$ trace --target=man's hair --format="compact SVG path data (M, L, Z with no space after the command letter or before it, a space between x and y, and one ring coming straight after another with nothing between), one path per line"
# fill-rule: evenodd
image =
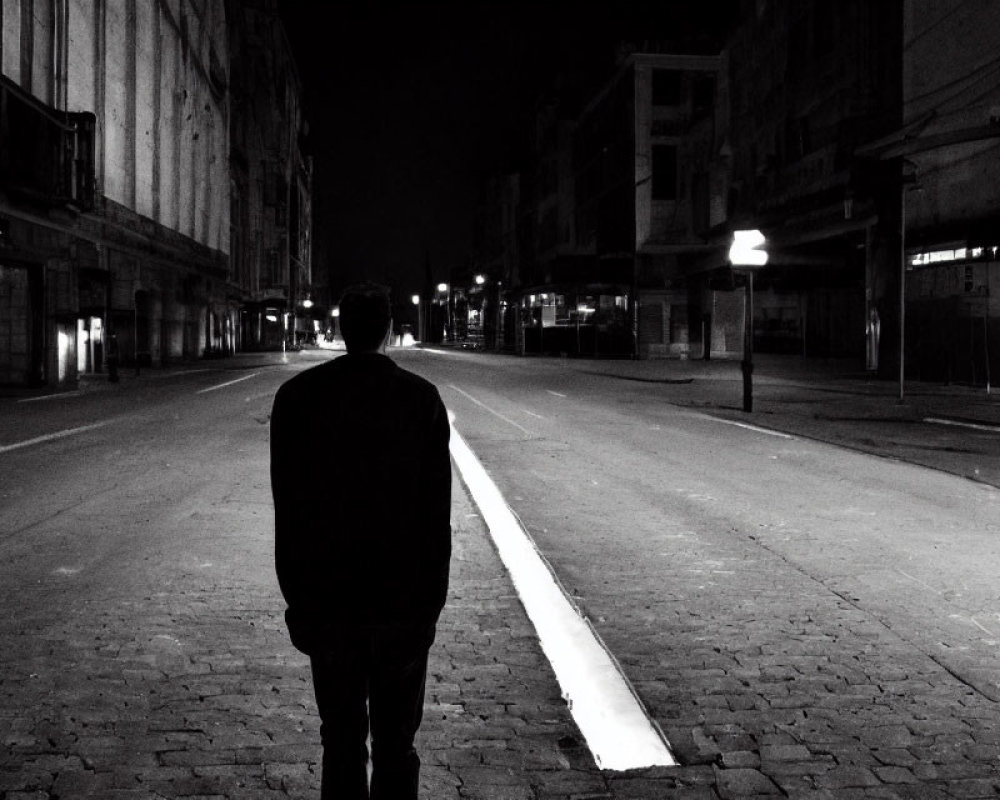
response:
M348 351L364 352L377 350L381 345L387 333L391 318L390 287L372 282L363 282L350 286L344 290L340 300L340 327Z

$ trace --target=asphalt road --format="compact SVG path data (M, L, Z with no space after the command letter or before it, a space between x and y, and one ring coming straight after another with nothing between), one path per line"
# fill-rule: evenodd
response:
M687 770L713 764L718 797L854 791L917 783L947 793L952 781L981 781L985 793L1000 764L995 700L1000 696L1000 601L996 595L998 490L954 475L740 422L730 414L665 402L662 384L610 379L565 362L461 352L405 350L392 357L437 383L456 423L575 601L610 647ZM41 701L55 743L80 735L111 685L125 724L155 715L176 742L208 735L186 724L179 698L236 698L213 717L218 741L314 748L316 734L302 661L285 642L268 538L271 510L265 465L268 413L274 390L290 373L332 355L323 352L157 374L122 391L95 391L6 406L0 424L0 603L10 612L0 626L5 649L2 696L6 703ZM270 695L266 713L281 723L272 731L223 731L258 689ZM611 775L606 784L613 797L660 797L659 773L639 782ZM266 785L289 788L312 779L308 765L294 763ZM133 742L134 771L150 753L141 736ZM97 736L85 750L94 757L113 745ZM39 736L11 725L6 740ZM184 653L197 640L197 659Z

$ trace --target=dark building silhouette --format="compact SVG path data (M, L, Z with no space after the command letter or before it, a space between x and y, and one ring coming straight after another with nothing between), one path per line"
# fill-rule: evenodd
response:
M239 325L243 349L277 349L307 341L326 329L329 307L325 280L313 286L311 254L312 226L312 164L306 145L308 131L300 76L275 0L230 0L228 6L232 64L232 98L231 143L233 231L231 248L234 280L241 302Z
M657 40L620 47L617 71L596 83L574 82L571 75L545 89L537 106L532 151L519 176L518 251L505 254L516 285L504 287L509 319L497 341L515 351L653 357L738 357L744 347L746 280L727 260L734 229L760 229L770 260L756 275L753 333L756 350L818 357L844 357L890 378L899 373L902 341L907 372L915 376L983 382L1000 364L994 284L1000 101L996 62L1000 11L990 2L757 0L741 3L734 25L715 39L695 36L665 45ZM505 258L483 252L471 271ZM487 214L499 214L495 197Z

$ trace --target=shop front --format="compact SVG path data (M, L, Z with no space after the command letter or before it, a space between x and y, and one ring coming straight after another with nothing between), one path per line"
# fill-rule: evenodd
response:
M622 287L613 285L565 285L540 287L520 291L517 302L519 330L517 352L521 354L543 354L588 357L629 357L632 352L632 342L629 320L628 292Z
M908 253L906 281L906 373L916 380L952 382L988 386L1000 372L1000 301L995 290L1000 287L1000 248L996 246L941 247Z

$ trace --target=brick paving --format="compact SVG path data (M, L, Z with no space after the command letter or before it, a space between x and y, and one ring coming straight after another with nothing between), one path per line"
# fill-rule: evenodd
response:
M866 612L754 543L721 533L687 540L672 555L671 570L656 577L667 587L662 607L643 609L645 625L634 610L619 617L620 627L634 631L628 642L609 628L601 631L667 735L682 765L673 771L659 770L660 780L612 776L609 781L614 797L647 798L675 797L738 798L775 796L797 798L928 798L1000 796L1000 717L996 703L974 690ZM714 580L700 569L709 558L738 574ZM701 789L665 795L664 789L684 780ZM651 576L638 574L640 584Z
M660 607L645 608L626 593L607 599L639 634L619 639L613 626L600 629L671 741L681 766L605 774L597 770L559 695L558 687L472 503L456 480L454 581L430 664L425 722L417 742L424 762L422 798L441 800L744 800L779 797L821 800L985 798L1000 796L1000 716L996 705L853 604L766 549L722 531L684 542L671 575L637 576L670 585ZM139 593L113 588L105 599L74 605L71 587L24 585L33 609L62 609L60 618L42 611L0 619L0 800L277 798L318 796L318 728L306 660L289 646L281 617L282 606L270 577L245 581L247 565L270 565L270 522L265 512L243 516L243 551L235 561L222 533L202 546L225 571L210 578L189 572ZM760 377L758 422L859 447L884 448L875 425L879 416L942 414L992 424L1000 421L1000 403L976 390L916 388L908 410L886 406L887 387L822 375L796 388L783 378ZM626 378L668 379L680 365L600 364ZM735 383L712 383L699 371L702 395L686 403L724 407ZM694 567L709 558L739 567L729 579L709 582ZM837 413L818 414L810 401L816 391L838 391ZM724 371L732 364L681 368Z
M227 552L232 540L215 530L201 555L225 566L225 574L210 579L189 573L175 588L136 595L113 589L108 600L74 606L67 590L25 586L37 606L64 610L62 620L43 612L22 620L8 614L0 623L0 800L67 800L72 797L123 800L317 797L318 793L318 726L307 663L288 643L276 586L259 574L271 564L269 518L257 514L256 530L248 537L244 528L237 559ZM452 590L430 661L426 715L417 743L424 762L421 797L431 800L595 800L609 797L606 782L575 729L546 659L478 516L456 477ZM256 573L249 586L239 576Z

